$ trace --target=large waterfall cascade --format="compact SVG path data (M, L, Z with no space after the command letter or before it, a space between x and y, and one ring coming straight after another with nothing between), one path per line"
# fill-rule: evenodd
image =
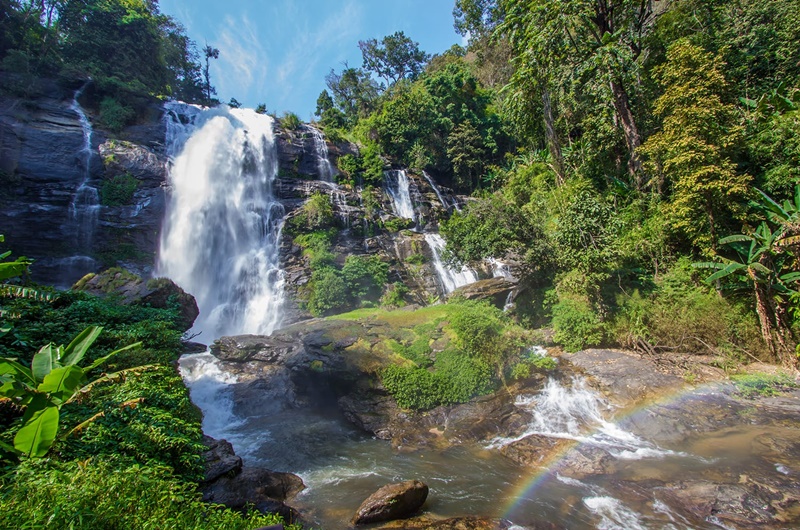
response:
M80 104L79 99L88 85L92 81L88 81L74 93L70 107L77 115L82 129L83 141L81 149L78 154L78 159L83 171L81 182L76 189L70 204L70 214L76 226L77 248L81 251L87 251L91 249L95 229L97 224L100 206L98 189L90 184L91 174L91 163L94 156L92 145L93 128L91 122Z
M167 150L174 158L169 172L170 196L162 235L157 273L172 279L196 298L201 312L193 330L204 332L206 341L222 335L244 333L269 334L280 324L283 304L283 273L279 266L279 246L284 210L273 194L273 184L277 174L277 154L273 136L273 119L249 109L229 109L225 107L206 110L171 105L167 109Z

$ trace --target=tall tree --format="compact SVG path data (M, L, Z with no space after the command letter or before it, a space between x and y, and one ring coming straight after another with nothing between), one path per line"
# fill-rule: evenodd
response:
M365 117L374 109L375 103L379 95L379 88L376 82L372 80L368 73L363 70L349 67L345 63L345 69L339 74L332 69L325 79L328 88L333 96L333 100L336 106L344 115L348 124L353 125L361 118Z
M654 72L664 92L656 101L653 110L655 115L663 120L661 130L651 136L640 151L648 158L648 171L656 177L656 188L672 187L671 211L675 228L683 232L695 247L707 252L715 248L723 221L741 213L741 204L747 194L750 176L738 173L731 156L743 132L737 124L736 108L723 99L728 86L722 71L722 63L719 59L683 38L672 45L667 54L667 61Z
M219 59L219 50L207 44L203 49L205 61L205 66L203 71L204 81L204 88L207 103L210 103L212 94L216 94L215 88L211 85L210 78L210 59Z
M392 85L403 79L415 79L423 70L430 56L420 49L418 43L411 40L401 31L385 37L379 43L375 38L364 41L359 41L358 45L362 53L364 69L386 80L387 85Z

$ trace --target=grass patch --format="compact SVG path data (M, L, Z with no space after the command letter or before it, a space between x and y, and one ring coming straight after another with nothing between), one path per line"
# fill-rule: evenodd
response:
M738 394L747 399L753 399L759 397L772 397L799 387L797 382L785 373L775 375L760 373L755 374L737 374L730 377L737 389Z

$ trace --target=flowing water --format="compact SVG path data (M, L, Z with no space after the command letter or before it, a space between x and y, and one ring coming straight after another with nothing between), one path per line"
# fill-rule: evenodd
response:
M432 233L426 233L424 237L426 242L431 250L434 267L438 277L440 285L444 294L450 293L459 287L472 283L478 280L476 272L465 264L459 269L455 269L442 262L441 255L445 248L446 244L445 240L438 234Z
M250 403L240 410L233 398L237 380L223 371L214 357L207 353L183 356L180 369L190 388L193 400L204 412L203 431L212 436L229 440L247 464L300 474L308 488L291 501L318 529L344 529L361 501L384 484L419 478L431 487L426 512L444 518L471 514L506 518L522 529L542 521L553 521L572 529L594 528L608 530L722 528L712 520L689 522L673 511L657 492L644 490L630 497L612 489L608 484L637 474L658 473L676 476L718 464L715 460L664 448L625 430L608 420L614 409L587 387L581 378L561 382L551 379L539 393L519 397L517 404L534 415L525 434L537 433L600 447L614 454L622 468L614 473L580 480L562 475L557 462L548 469L521 468L499 454L498 449L516 439L496 439L486 445L468 444L443 450L431 449L408 451L393 449L389 443L369 437L349 424L338 411L335 398L322 396L314 407L294 409L274 398L265 399L262 407Z
M423 176L427 181L431 187L434 191L442 205L445 209L449 209L451 207L455 205L455 200L453 204L450 205L449 206L440 190L436 184L427 172L423 171Z
M411 184L409 179L405 170L391 170L384 173L385 190L389 196L391 200L393 211L397 216L416 221L416 212L411 197Z
M328 148L322 132L314 127L310 127L311 130L315 148L315 155L317 159L317 167L319 180L327 182L333 182L333 178L337 173L330 161Z
M283 273L279 266L278 253L284 210L273 194L273 184L277 174L277 154L273 136L273 119L249 109L229 109L224 107L206 110L192 109L191 116L178 119L180 113L173 106L168 113L167 142L174 157L169 174L170 195L162 235L157 273L170 278L196 297L201 315L193 328L209 341L224 334L249 333L270 334L280 322L283 299Z

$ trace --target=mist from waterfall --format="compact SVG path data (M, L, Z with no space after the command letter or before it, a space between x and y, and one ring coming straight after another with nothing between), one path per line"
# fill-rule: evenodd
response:
M280 324L284 297L284 277L279 265L279 244L285 209L274 197L273 186L277 173L277 153L273 135L273 119L249 109L183 109L167 106L167 151L174 156L169 173L170 195L161 240L157 274L169 277L196 298L201 313L192 331L204 333L203 338L208 341L222 335L249 333L270 334Z

